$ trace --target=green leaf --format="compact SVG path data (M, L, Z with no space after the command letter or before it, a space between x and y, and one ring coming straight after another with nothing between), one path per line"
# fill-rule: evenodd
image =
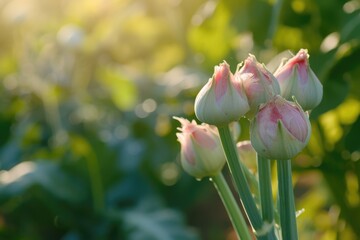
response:
M98 75L99 81L105 88L109 93L114 103L119 109L124 111L133 109L137 102L138 96L137 88L135 83L125 77L119 70L107 67L109 68L103 68L98 71Z
M347 135L345 137L345 144L346 148L350 151L360 151L360 143L358 139L359 139L360 127L360 117L358 117L358 118L351 128Z
M323 98L319 106L318 106L312 111L310 116L314 119L321 115L321 114L326 112L336 107L344 101L347 96L349 91L349 87L348 83L339 79L338 81L334 80L328 80L330 81L324 83L323 88Z
M352 39L359 39L360 35L360 15L359 13L355 13L346 23L341 30L340 34L341 38L341 42L344 42L349 41Z
M131 240L145 239L150 240L194 240L198 239L197 234L190 230L186 228L184 224L184 220L181 215L177 212L173 210L159 207L156 199L148 199L142 202L136 209L132 209L127 211L123 213L124 225L125 229L128 233L128 239Z
M5 201L10 200L15 197L24 194L29 191L34 187L39 186L43 190L52 194L59 199L74 203L84 200L83 188L77 184L75 176L70 176L61 169L60 165L54 162L44 161L38 161L34 162L26 161L18 164L8 171L2 171L0 174L0 201Z

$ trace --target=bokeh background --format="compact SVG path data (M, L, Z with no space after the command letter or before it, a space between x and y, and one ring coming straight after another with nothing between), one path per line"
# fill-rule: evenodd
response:
M313 134L309 145L293 162L296 199L297 208L306 210L298 217L299 239L348 240L360 239L360 52L360 1L330 0L208 0L0 0L0 240L32 240L47 239L76 240L89 239L160 240L235 239L224 209L212 185L207 179L198 182L183 172L179 163L179 146L175 134L178 123L172 119L173 115L194 119L193 102L198 91L212 74L214 65L226 60L234 72L237 64L246 58L249 53L255 54L260 62L269 63L274 56L288 50L296 52L301 48L309 49L311 66L325 87L323 101L311 114ZM248 139L248 123L244 119L240 121L242 131L239 139Z

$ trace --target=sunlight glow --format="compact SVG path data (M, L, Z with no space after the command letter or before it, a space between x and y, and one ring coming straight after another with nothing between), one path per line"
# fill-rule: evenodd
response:
M161 167L161 179L164 184L168 186L170 186L174 185L177 181L179 177L179 167L173 162L167 162L169 163L164 163Z
M335 32L334 32L330 34L322 41L320 48L322 52L327 52L333 49L338 45L340 38L339 33Z
M360 8L360 5L358 1L354 0L350 1L349 1L344 4L343 7L344 12L349 14L354 12L355 11Z
M0 174L0 184L9 184L16 181L25 175L31 172L35 169L35 165L34 162L24 162L17 165L13 168L7 171L1 171Z

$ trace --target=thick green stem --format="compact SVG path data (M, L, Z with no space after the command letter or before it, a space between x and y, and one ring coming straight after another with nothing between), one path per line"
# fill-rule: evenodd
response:
M277 160L278 179L279 199L280 222L282 235L282 239L297 240L298 238L297 232L296 217L294 197L292 182L291 160Z
M275 237L274 226L274 204L272 195L271 174L270 160L266 158L264 158L257 154L258 172L259 176L259 180L260 198L262 218L264 222L269 224L271 229L271 233L273 237Z
M212 177L211 179L213 182L220 196L229 216L235 230L240 240L250 240L252 239L248 228L245 220L240 210L224 177L221 172L217 175Z
M227 160L228 165L234 182L238 192L241 201L249 219L251 224L254 229L258 239L269 239L269 232L267 228L263 223L261 216L257 208L253 197L250 190L243 170L240 164L235 144L233 140L228 126L219 126L218 128L222 144Z

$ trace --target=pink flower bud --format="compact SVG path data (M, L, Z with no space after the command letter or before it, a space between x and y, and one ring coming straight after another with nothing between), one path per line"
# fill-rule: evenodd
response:
M229 124L230 122L239 120L249 109L247 98L240 82L236 82L233 75L230 70L229 66L225 61L216 67L212 77L204 87L199 92L195 100L195 114L200 121L217 126L222 125Z
M247 115L251 119L258 109L261 104L266 102L275 95L280 94L280 88L276 78L266 69L264 65L259 63L256 59L254 55L249 54L249 56L244 62L243 66L235 73L235 77L237 81L241 81L245 90L248 100L250 107L250 111ZM241 66L239 64L238 68Z
M268 102L261 106L257 114L251 123L250 129L251 143L255 150L261 155L270 159L290 159L299 153L306 145L308 143L311 132L311 126L307 114L302 110L300 106L295 103L287 101L280 96L276 96Z
M322 85L310 67L308 61L309 57L308 53L306 49L301 49L295 56L290 59L283 65L278 68L274 74L278 80L280 87L281 91L281 95L286 99L291 100L293 96L297 99L296 100L305 111L310 110L315 108L321 101L323 93L323 89Z
M255 173L257 170L257 161L256 152L254 148L252 146L250 141L248 140L244 140L246 141L241 141L236 144L236 145L240 159L249 170L251 170L252 173Z
M204 177L210 177L219 173L222 169L226 161L224 153L222 149L220 139L216 128L206 124L198 125L194 120L191 122L183 118L173 117L181 123L182 127L177 129L182 132L176 134L181 146L181 163L184 170L191 175L198 179L202 179Z

